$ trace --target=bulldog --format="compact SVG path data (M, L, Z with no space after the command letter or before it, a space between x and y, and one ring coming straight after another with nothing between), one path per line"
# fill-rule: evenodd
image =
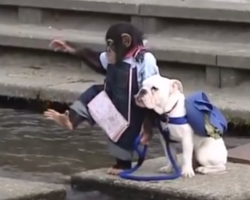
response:
M226 170L227 157L228 153L224 141L222 137L216 138L205 136L201 136L195 132L189 123L181 124L172 124L168 123L167 127L170 133L170 139L180 143L182 148L182 156L177 158L177 152L172 142L170 144L170 148L178 166L181 168L182 177L190 178L195 176L195 172L203 174L207 174L221 172ZM135 97L136 104L141 107L152 109L160 115L166 114L170 118L179 118L187 115L187 112L185 104L185 97L182 84L179 80L166 78L159 75L155 75L145 80L141 88ZM164 140L163 136L160 136L160 140L165 152L167 159L167 164L163 167L159 169L159 172L164 173L170 173L173 169L166 151L166 143ZM200 165L194 169L193 166L193 158Z

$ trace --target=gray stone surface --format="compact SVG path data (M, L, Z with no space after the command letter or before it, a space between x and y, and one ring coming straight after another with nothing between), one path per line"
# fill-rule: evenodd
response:
M236 69L222 68L220 69L221 83L221 87L230 87L240 84L240 83L244 77L244 75L243 77L241 72L240 74L240 71Z
M206 79L206 83L209 85L216 87L220 87L221 85L220 79L221 73L220 74L221 68L216 67L212 66L206 66L206 73L205 71Z
M51 27L41 27L33 25L12 25L0 24L0 45L31 48L36 49L49 49L48 44L51 39L59 37L86 46L96 49L104 49L104 34L93 31L83 31L69 30L65 29L63 30L55 29ZM148 35L148 46L156 56L159 60L164 61L179 62L197 64L216 65L217 61L216 56L217 55L224 52L222 47L227 48L235 48L235 46L231 47L232 46L222 43L215 43L211 42L185 38L166 37L164 34L160 35ZM245 48L250 50L250 47L247 45L241 45L240 47L241 49Z
M139 16L135 16L137 15L133 16L132 15L130 22L137 27L139 28L137 29L144 30L144 18Z
M81 68L78 60L67 61L66 57L50 58L50 59L41 55L37 54L37 57L32 56L28 57L25 53L22 57L10 52L10 56L2 56L0 60L1 71L0 78L0 95L4 95L12 97L19 97L35 99L39 98L43 100L50 100L64 102L72 102L86 89L93 84L98 83L103 83L104 77L92 72L85 67ZM192 80L188 77L181 79L185 89L185 93L189 94L194 91L201 90L205 91L213 102L219 107L220 107L229 119L240 118L250 121L250 106L249 97L250 99L249 88L250 82L247 81L240 85L235 87L229 87L220 89L207 86L206 83L198 79ZM161 74L168 76L168 71L161 70ZM43 56L45 60L39 61ZM26 55L25 59L22 58Z
M188 0L184 1L180 0L172 0L164 1L158 0L154 1L146 0L121 0L117 2L116 0L53 0L53 4L50 0L37 1L27 0L17 1L19 0L0 0L0 5L22 6L29 7L41 8L56 9L73 10L82 11L90 11L102 13L116 13L136 15L159 17L169 17L180 18L214 20L224 21L243 22L250 22L249 12L250 10L250 5L245 1L238 1L234 2L230 1L226 1Z
M23 23L32 24L32 23L34 24L38 24L42 22L43 15L43 11L41 9L26 7L19 7L18 10L18 18L19 22Z
M66 192L65 188L61 185L57 184L51 184L39 182L35 182L19 180L6 178L0 178L0 200L53 200L64 200L66 196Z
M215 175L197 175L191 179L185 179L181 178L173 181L151 182L141 182L125 180L112 176L106 174L106 169L98 169L84 172L74 175L72 180L75 180L75 176L83 185L89 186L91 183L96 189L100 187L104 191L115 190L116 187L124 190L125 191L131 189L135 192L140 192L150 198L150 193L153 200L154 198L161 199L193 199L216 200L246 200L250 199L250 189L248 186L250 183L250 167L246 165L228 163L227 173L223 173ZM157 175L157 169L165 165L165 158L157 158L148 160L147 160L139 170L134 174L139 175ZM129 194L125 192L124 196Z
M166 35L163 33L159 34L152 34L148 35L148 46L156 56L158 60L163 61L187 63L227 67L249 69L250 63L250 45L246 44L240 44L221 42L212 42L204 40L186 37L178 37ZM14 25L0 24L0 45L38 49L44 49L48 50L49 48L48 44L51 39L59 37L91 48L100 50L105 48L104 43L104 34L97 31L87 31L60 29L56 29L52 27L41 27L33 25ZM225 57L230 58L228 62L224 57ZM245 53L240 54L241 52Z
M30 54L29 58L26 53L20 54L12 52L12 56L10 57L11 52L8 54L3 54L0 60L1 71L0 86L0 94L5 96L16 97L29 98L33 99L40 98L44 100L48 100L70 102L76 99L80 93L93 83L102 81L103 80L102 76L91 73L85 68L85 70L81 69L79 60L63 58L65 57L59 56L49 57L48 55ZM22 56L26 57L24 60Z
M152 17L148 17L142 16L144 17L138 16L132 16L131 19L131 23L135 25L139 28L144 31L144 33L148 34L149 33L156 33L164 29L165 27L164 21L165 20Z
M224 53L218 55L218 57L217 64L220 66L226 66L234 68L248 68L249 64L250 64L249 51L243 48L239 48L241 47L239 45L235 45L234 51L233 49L226 49L225 47Z
M53 4L51 0L36 1L30 0L24 0L20 1L16 0L0 0L0 5L22 6L27 7L43 8L56 9L70 10L77 11L87 11L101 13L115 13L131 15L140 13L139 12L139 5L138 5L140 1L132 0L118 0L120 1L112 0L53 0Z
M140 6L140 15L146 16L163 17L181 18L188 19L211 20L221 21L238 22L250 22L250 6L249 2L244 1L244 4L239 1L232 2L228 1L220 1L198 0L170 0L166 1L156 0L155 1L145 0Z
M249 69L250 63L250 45L248 44L222 42L218 41L211 41L204 39L188 36L189 32L187 30L187 36L176 37L176 36L163 33L155 34L148 34L148 46L156 56L158 60L163 61L187 63L236 68ZM13 24L15 25L0 24L0 45L31 48L34 49L49 49L48 44L51 39L58 37L75 42L75 43L96 49L104 49L104 33L96 31L57 29L50 27L41 27L34 25L21 25ZM137 19L136 21L141 21Z

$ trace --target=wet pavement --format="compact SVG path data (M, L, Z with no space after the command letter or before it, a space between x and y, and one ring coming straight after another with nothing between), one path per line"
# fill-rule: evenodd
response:
M96 128L89 129L84 124L77 130L72 132L66 131L58 127L54 123L43 118L42 114L38 114L22 110L4 109L0 109L0 131L1 135L0 146L0 176L31 180L57 183L61 183L64 176L89 169L107 167L113 164L111 159L107 153L105 142L105 134ZM71 191L68 185L68 200L86 200L91 198L94 200L113 200L113 198L99 193L100 192L79 193ZM164 156L163 151L156 137L150 145L149 157ZM225 141L230 146L236 146L245 143L250 142L249 139L244 139L230 138Z

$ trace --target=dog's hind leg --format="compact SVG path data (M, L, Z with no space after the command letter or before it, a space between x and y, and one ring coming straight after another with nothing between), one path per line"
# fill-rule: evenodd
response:
M216 173L221 172L226 170L227 156L227 151L226 147L222 138L218 139L216 139L209 137L211 138L204 138L204 139L201 144L195 151L196 158L199 163L199 164L202 165L194 170L198 173L205 174Z
M201 166L195 169L196 172L202 174L207 174L218 173L226 170L226 166L224 165L219 165L215 166L205 166L207 167Z
M160 139L162 146L163 147L166 159L167 162L165 166L161 167L158 171L158 172L163 173L169 173L173 172L173 167L170 161L169 156L166 149L166 143L162 135L160 135ZM180 165L180 161L178 159L177 155L177 151L175 147L172 143L168 144L170 145L170 150L171 152L173 157L177 163L178 167Z

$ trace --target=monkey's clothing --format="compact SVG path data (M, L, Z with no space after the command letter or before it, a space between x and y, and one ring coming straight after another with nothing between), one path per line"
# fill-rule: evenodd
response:
M151 53L141 49L140 51L128 56L120 63L115 65L109 64L105 52L100 55L100 60L104 69L106 69L105 90L107 94L116 108L126 120L128 117L129 96L131 96L131 107L130 124L116 144L108 139L108 147L110 154L116 158L117 162L115 168L120 168L124 169L131 168L131 162L133 155L133 145L135 140L140 133L145 114L148 110L144 108L141 108L136 105L133 97L139 90L142 84L142 81L151 76L159 73L155 58ZM82 121L87 120L92 125L96 124L88 111L87 105L96 95L104 89L104 85L93 85L84 92L81 95L78 100L73 103L70 109L70 118L72 123L76 125ZM132 82L131 93L129 95L129 83ZM130 76L130 70L132 67L132 76Z

